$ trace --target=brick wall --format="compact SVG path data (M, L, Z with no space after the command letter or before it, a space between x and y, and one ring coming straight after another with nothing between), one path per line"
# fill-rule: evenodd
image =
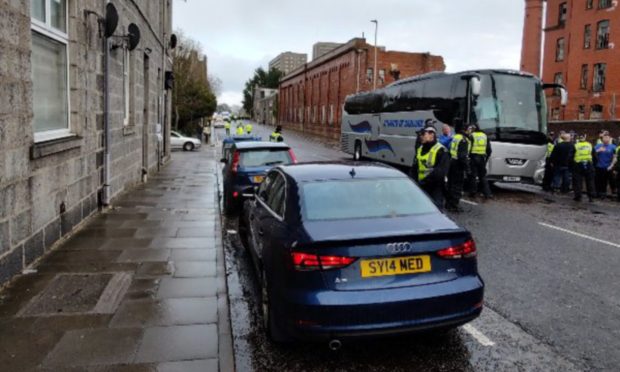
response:
M573 131L578 134L586 133L589 141L594 143L598 137L599 131L604 130L609 131L612 137L616 139L620 138L620 121L576 121L564 121L560 122L549 122L548 127L549 131L553 131L557 135L562 130L568 132Z
M367 77L367 70L374 67L374 47L366 43L364 39L354 39L345 45L325 55L284 77L281 81L279 89L279 123L285 127L336 140L340 137L340 126L344 101L348 95L373 89L373 79ZM442 57L423 53L413 53L378 50L377 57L377 70L385 70L385 81L377 81L377 89L395 81L390 72L392 64L397 65L400 72L400 79L433 71L442 71L446 68Z
M602 120L609 120L620 117L620 108L616 108L614 113L612 109L615 94L616 106L620 105L620 62L617 49L620 45L620 7L616 6L608 9L598 9L598 1L593 1L593 9L586 9L585 1L548 0L547 5L544 53L543 80L547 82L553 82L556 73L562 73L564 83L567 87L569 92L569 102L566 108L560 108L559 97L551 96L552 92L548 92L549 96L549 113L556 112L556 119L563 120L580 120L579 105L586 109L581 119L589 119L592 105L603 105ZM613 48L603 49L596 49L597 23L602 20L610 20L610 43L615 44ZM594 92L592 88L594 66L598 63L607 63L605 90L601 92ZM556 43L559 38L564 38L565 42L564 61L556 61ZM558 21L560 4L566 2L568 6L567 20L564 26L559 25ZM587 24L591 25L590 48L584 48L584 29ZM588 65L588 77L586 87L582 88L580 83L582 65Z
M104 15L105 1L96 0L69 0L68 4L70 129L73 137L52 141L35 143L33 125L33 102L31 74L31 34L30 1L16 1L0 0L0 93L0 199L0 286L31 264L83 220L97 211L99 192L102 186L103 148L103 49L96 18L83 13L87 9ZM142 0L122 1L113 1L121 15L117 34L125 34L130 21L138 25L142 34L140 45L131 54L133 68L131 118L129 126L123 126L122 71L120 48L111 53L110 80L110 124L112 128L111 152L112 156L112 195L117 196L125 189L140 182L143 163L143 138L146 142L146 168L153 172L158 163L156 124L161 121L159 107L163 72L172 66L162 66L163 41L162 34L165 29L169 36L170 20L163 24L162 9L167 0ZM146 48L150 48L149 63L149 89L148 102L145 106L144 61ZM145 121L143 113L146 106L148 115Z

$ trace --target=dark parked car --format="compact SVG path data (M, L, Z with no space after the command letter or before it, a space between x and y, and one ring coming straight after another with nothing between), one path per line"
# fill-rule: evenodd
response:
M275 167L270 171L253 198L247 201L239 227L241 238L251 254L261 287L264 325L269 336L275 341L302 340L330 340L330 347L337 348L343 338L404 333L433 329L449 329L463 324L479 316L482 311L484 284L477 270L476 246L469 231L458 226L436 208L431 200L404 174L388 166L375 163L309 163Z
M260 136L244 135L234 135L226 137L222 141L222 157L223 159L227 158L228 154L234 143L240 142L253 141L262 141L262 138Z
M243 205L244 195L254 194L254 187L259 185L263 180L268 170L277 165L295 163L296 159L294 154L290 147L284 143L277 143L258 141L246 141L244 142L234 142L226 153L222 161L225 165L223 170L224 198L224 207L225 213L230 215L239 211Z

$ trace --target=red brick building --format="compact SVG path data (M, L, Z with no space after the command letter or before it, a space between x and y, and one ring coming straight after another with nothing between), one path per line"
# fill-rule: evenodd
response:
M374 63L374 47L361 38L356 38L294 71L281 79L279 89L279 123L285 127L335 139L339 139L342 110L346 96L352 94L373 89ZM425 53L415 53L386 51L379 46L377 56L377 89L395 81L395 76L402 78L445 69L443 58Z
M560 107L559 98L550 90L549 104L550 120L615 120L620 113L618 106L620 100L620 51L615 50L620 47L620 11L617 0L525 0L526 7L521 68L532 73L539 74L535 58L541 55L540 35L544 34L542 79L548 82L556 81L565 84L569 93L569 104L564 108ZM537 19L542 15L543 3L546 3L546 18L543 26Z

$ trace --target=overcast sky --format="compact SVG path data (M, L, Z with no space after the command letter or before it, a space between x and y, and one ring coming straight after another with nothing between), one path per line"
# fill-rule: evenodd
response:
M364 33L369 44L374 42L374 24L370 23L371 19L379 19L378 44L393 50L413 52L427 52L444 57L448 71L490 67L519 69L524 4L522 0L174 0L174 27L200 43L208 57L209 74L222 79L222 92L217 101L229 104L241 104L244 82L252 76L254 69L260 66L267 67L269 61L283 51L305 52L311 58L313 44L318 41L345 42Z

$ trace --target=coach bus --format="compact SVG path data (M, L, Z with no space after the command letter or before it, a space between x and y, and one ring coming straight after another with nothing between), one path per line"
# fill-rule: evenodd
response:
M493 152L487 166L489 181L541 183L543 178L547 136L547 107L544 90L554 88L561 96L562 105L566 104L567 96L566 89L560 84L544 84L536 77L527 73L508 70L480 70L455 73L436 72L404 79L377 90L348 96L345 102L341 126L341 150L352 155L354 159L369 158L401 166L411 166L414 159L416 136L420 129L429 124L435 127L439 136L444 123L452 126L458 117L465 125L477 123L488 136Z

